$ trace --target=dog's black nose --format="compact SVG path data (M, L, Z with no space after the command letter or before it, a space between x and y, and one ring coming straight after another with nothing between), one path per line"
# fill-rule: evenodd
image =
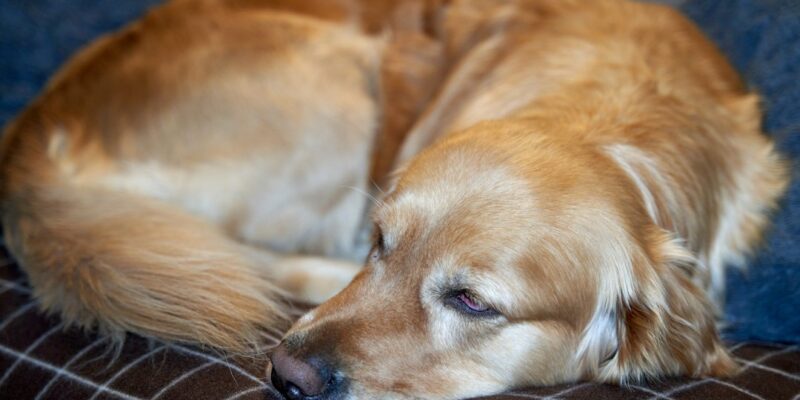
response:
M331 366L317 359L312 362L305 361L291 355L285 345L281 344L275 349L270 357L272 364L271 380L276 389L289 400L305 400L315 398L327 398L329 394L337 393L342 381L334 376Z

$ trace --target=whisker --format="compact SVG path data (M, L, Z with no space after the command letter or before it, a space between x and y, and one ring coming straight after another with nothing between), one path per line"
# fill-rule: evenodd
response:
M373 180L370 181L370 182L373 187L376 191L380 192L382 198L386 196L386 192Z
M369 199L376 204L380 206L384 205L384 202L378 198L377 198L371 194L360 188L352 186L343 186L344 188L352 190L357 193L361 194L365 196Z

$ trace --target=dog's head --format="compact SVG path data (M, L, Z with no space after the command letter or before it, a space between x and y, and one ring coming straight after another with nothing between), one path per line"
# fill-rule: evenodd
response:
M346 289L299 320L273 355L273 379L292 399L419 398L450 399L491 393L524 385L543 385L585 379L617 382L662 374L727 374L736 367L718 341L711 307L685 271L693 261L689 254L649 220L635 188L609 157L542 135L531 135L523 124L485 123L430 147L406 167L392 191L374 211L375 242L364 269Z

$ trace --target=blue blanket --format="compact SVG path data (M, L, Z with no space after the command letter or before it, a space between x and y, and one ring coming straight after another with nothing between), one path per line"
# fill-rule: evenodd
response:
M766 112L765 128L776 140L779 148L787 157L795 159L800 153L800 0L672 0L716 42L744 75L751 87L763 95ZM0 4L0 124L4 124L38 93L45 81L70 54L99 34L116 28L134 18L159 0L3 0ZM766 245L752 261L747 273L731 273L725 314L730 324L725 333L730 339L794 342L800 342L800 197L800 182L795 179L769 234ZM792 175L799 176L800 168L795 162Z

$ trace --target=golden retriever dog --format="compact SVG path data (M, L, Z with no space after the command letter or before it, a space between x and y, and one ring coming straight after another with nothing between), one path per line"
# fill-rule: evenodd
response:
M73 324L122 338L125 331L245 353L286 327L288 298L322 304L298 320L271 354L271 380L288 399L453 399L499 392L510 388L586 380L621 383L672 375L729 376L738 368L720 340L715 322L724 290L725 265L742 265L760 237L787 181L787 170L760 127L759 102L720 54L689 21L667 7L619 0L403 0L173 0L120 32L99 40L70 61L31 105L7 127L2 144L2 218L8 244L28 274L42 308Z

